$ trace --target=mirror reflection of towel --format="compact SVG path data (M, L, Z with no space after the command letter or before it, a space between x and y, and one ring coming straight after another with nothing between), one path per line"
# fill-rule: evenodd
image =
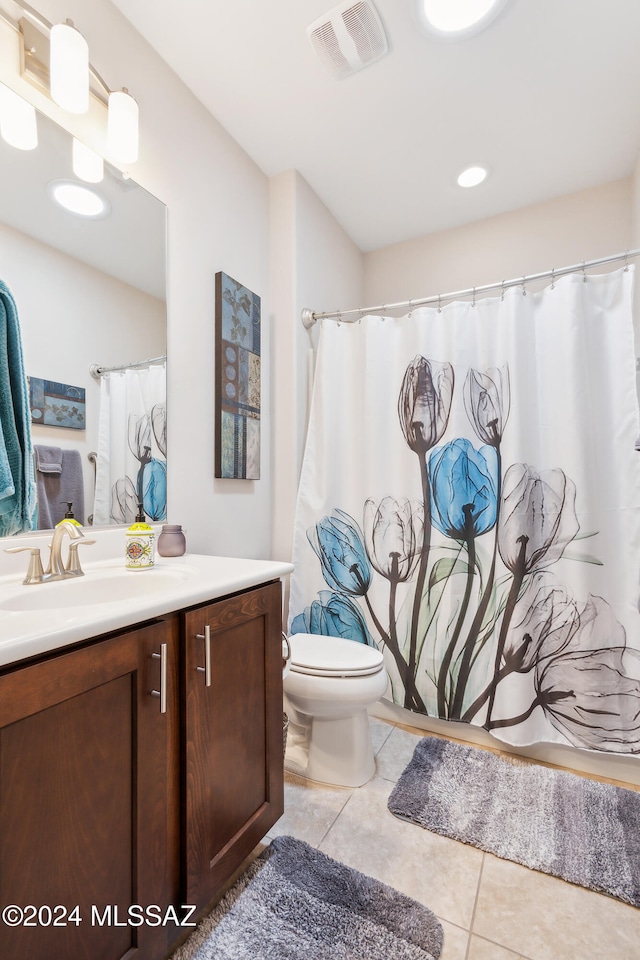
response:
M53 473L60 474L62 471L62 448L45 445L34 445L35 470L44 473Z
M30 421L30 412L22 350L22 343L17 309L14 298L5 283L0 279L0 535L4 537L35 528L36 484L34 473L33 454Z
M84 524L84 491L81 456L79 451L62 449L59 472L50 472L55 463L52 459L42 461L45 471L38 465L36 471L38 501L38 529L51 529L64 518L68 501L73 504L72 510L79 523ZM34 449L38 463L39 451L61 449L36 445Z

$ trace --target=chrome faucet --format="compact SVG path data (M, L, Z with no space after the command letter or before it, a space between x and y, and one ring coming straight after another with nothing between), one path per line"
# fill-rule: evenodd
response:
M54 528L52 541L50 545L50 556L47 569L43 571L40 555L40 549L35 547L20 547L6 548L4 552L11 553L29 551L31 555L27 575L23 583L28 584L41 583L61 580L83 576L78 554L78 548L80 544L94 544L96 540L85 538L79 526L64 520ZM68 558L65 566L62 557L62 546L65 535L70 539Z

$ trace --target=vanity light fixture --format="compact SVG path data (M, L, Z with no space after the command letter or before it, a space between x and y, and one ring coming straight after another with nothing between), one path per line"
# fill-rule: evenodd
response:
M56 24L50 28L50 88L52 99L67 112L78 114L86 113L89 108L89 61L88 44L83 36L74 26L70 19L63 24Z
M80 179L88 183L98 183L102 181L104 176L104 161L102 157L83 143L75 138L73 138L72 151L72 164L74 174Z
M456 40L471 36L481 31L495 19L506 4L508 0L417 0L418 15L422 24L427 31L439 39L448 40Z
M69 180L58 180L50 182L47 186L47 191L53 200L69 212L86 219L100 219L110 214L110 207L107 201L94 190L88 186Z
M127 89L109 93L108 112L108 146L111 154L126 163L135 163L138 158L138 105L135 99L130 96Z
M15 4L25 13L18 23L0 9L0 17L17 32L20 42L20 70L22 77L38 88L69 113L79 114L88 112L91 96L106 108L106 138L108 159L120 164L132 164L138 159L138 104L125 88L113 92L90 62L87 42L70 20L54 26L23 0L14 0Z
M0 84L0 134L5 141L15 148L23 150L31 150L37 147L38 140L35 108L12 90L4 84Z
M457 182L460 187L469 188L480 184L488 177L488 167L476 164L467 167L458 175Z

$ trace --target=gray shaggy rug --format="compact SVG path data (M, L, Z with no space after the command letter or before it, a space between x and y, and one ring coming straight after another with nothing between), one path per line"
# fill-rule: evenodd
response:
M259 856L186 942L180 947L170 960L340 960L437 960L441 952L443 936L442 928L432 912L407 896L332 859L302 841L286 836L275 839Z
M433 832L471 844L487 852L611 896L640 907L640 793L584 778L578 775L439 739L426 737L417 744L412 758L389 798L388 807L393 814Z

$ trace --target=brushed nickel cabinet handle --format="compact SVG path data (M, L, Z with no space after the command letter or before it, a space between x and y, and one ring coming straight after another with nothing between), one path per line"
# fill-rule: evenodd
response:
M196 671L205 673L205 686L210 687L212 683L211 658L211 649L210 626L207 624L204 629L205 630L204 634L196 634L196 639L200 639L204 640L205 650L205 667L196 666Z
M282 655L282 665L284 669L291 658L292 653L291 649L291 645L289 639L283 630L281 634L282 638L282 644L283 648ZM284 650L286 645L286 655Z
M161 714L167 713L167 643L162 643L160 647L160 653L151 653L152 658L160 660L160 690L152 690L150 695L160 697L160 710Z

